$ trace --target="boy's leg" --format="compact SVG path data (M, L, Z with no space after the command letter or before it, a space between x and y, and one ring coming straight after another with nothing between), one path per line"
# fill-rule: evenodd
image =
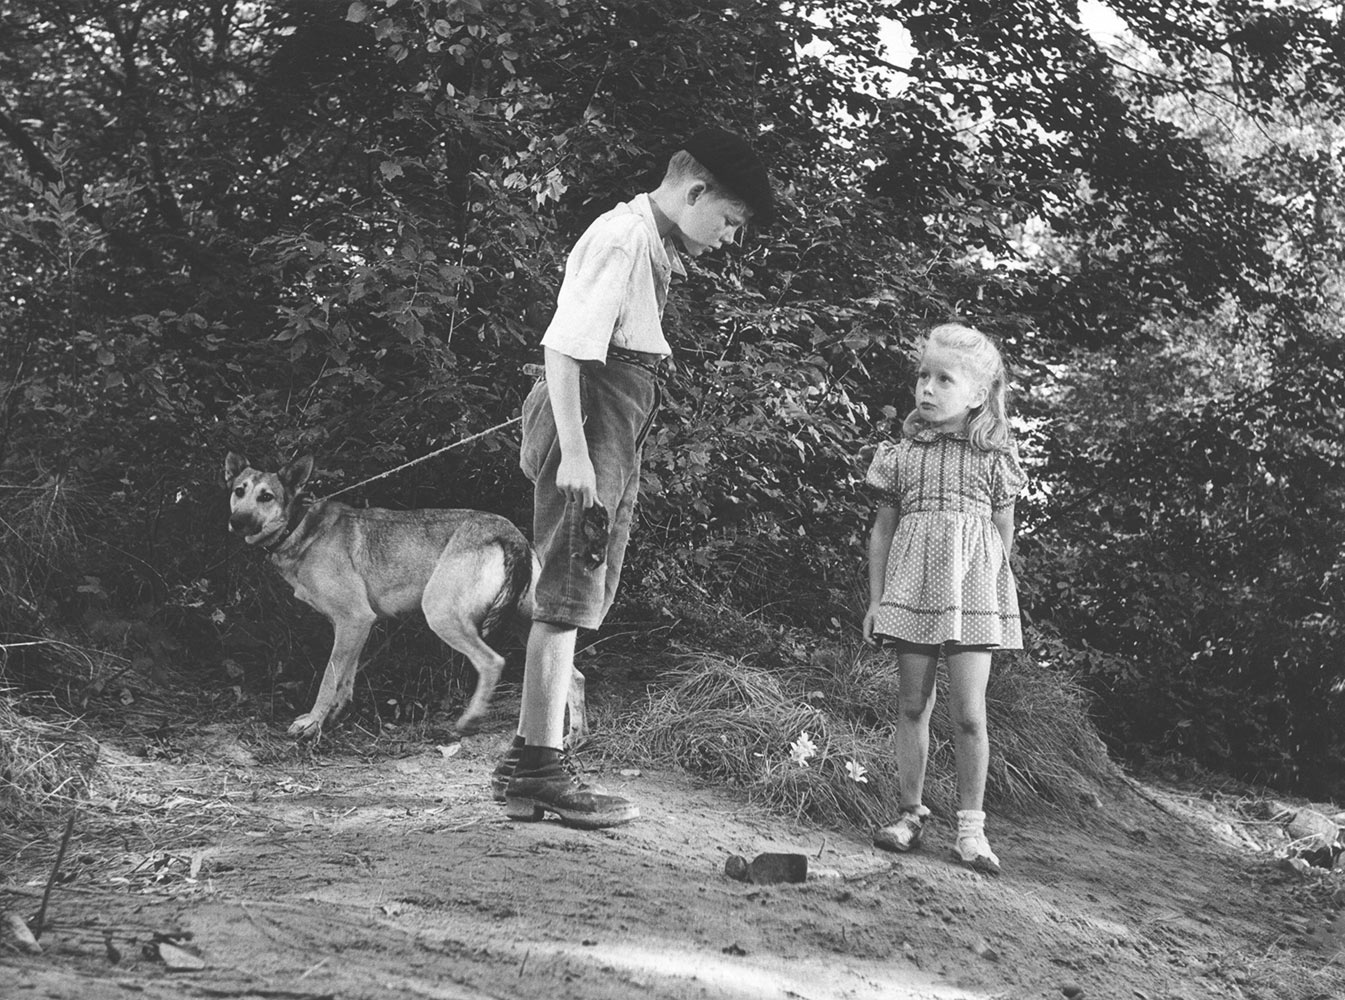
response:
M504 786L504 808L511 819L540 820L548 813L556 814L565 824L586 828L601 828L623 824L639 816L638 808L627 800L579 779L562 748L564 711L573 662L577 629L568 625L534 621L529 637L519 729L520 747L515 740L516 763Z
M493 800L505 803L508 784L517 768L526 745L560 750L563 746L567 688L571 681L577 630L570 626L535 621L529 630L519 722L514 741L492 772L490 784Z
M527 646L520 718L518 732L528 745L560 749L563 745L565 705L574 661L577 632L575 627L535 621L531 626Z
M651 376L619 366L584 370L581 380L588 446L597 481L598 493L611 518L605 560L595 567L584 558L587 547L579 504L568 502L556 487L555 478L561 456L544 384L535 387L526 404L521 465L534 483L534 543L542 569L534 587L535 619L529 637L518 738L492 779L492 787L502 786L506 812L516 819L539 819L549 811L575 826L602 827L625 823L638 816L638 808L625 799L584 783L568 768L563 750L565 702L571 680L578 627L598 628L615 594L639 481L640 428L646 426L658 402L657 383ZM500 780L512 757L517 761L507 782Z

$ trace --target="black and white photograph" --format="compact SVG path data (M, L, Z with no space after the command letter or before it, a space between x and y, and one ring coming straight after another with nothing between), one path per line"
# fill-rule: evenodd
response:
M0 4L0 996L56 1000L1335 1000L1345 999L1345 4L1309 0L8 0Z

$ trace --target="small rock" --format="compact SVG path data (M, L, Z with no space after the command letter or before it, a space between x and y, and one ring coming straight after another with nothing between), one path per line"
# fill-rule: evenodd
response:
M736 855L731 855L726 860L724 868L724 872L727 877L740 881L747 881L748 863L744 857Z
M1297 841L1304 841L1303 848L1310 850L1328 848L1335 843L1340 833L1340 828L1329 816L1311 809L1300 809L1286 825L1286 829L1290 837Z
M738 957L742 957L748 954L746 950L736 943L733 943L721 949L721 952L727 955Z
M1076 984L1070 983L1062 985L1060 988L1062 995L1070 1000L1082 1000L1084 993L1082 988Z
M999 960L999 953L983 939L979 937L970 947L976 955L988 961L995 962Z
M781 883L801 883L806 881L808 872L807 855L786 853L767 852L757 856L750 863L740 856L732 855L725 862L725 873L728 877L758 885Z

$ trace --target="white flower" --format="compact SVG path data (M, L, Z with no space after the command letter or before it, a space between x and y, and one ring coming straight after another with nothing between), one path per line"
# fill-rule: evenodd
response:
M847 760L845 764L845 768L849 778L858 783L868 783L867 770L864 766L853 760Z
M817 754L817 748L810 735L807 731L803 731L795 742L790 746L790 759L802 767L807 767L809 759Z

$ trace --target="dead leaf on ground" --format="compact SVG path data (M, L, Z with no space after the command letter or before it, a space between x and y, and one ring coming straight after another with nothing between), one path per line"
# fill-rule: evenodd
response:
M40 954L43 950L25 921L17 913L5 913L0 924L0 942L12 949L29 954Z

